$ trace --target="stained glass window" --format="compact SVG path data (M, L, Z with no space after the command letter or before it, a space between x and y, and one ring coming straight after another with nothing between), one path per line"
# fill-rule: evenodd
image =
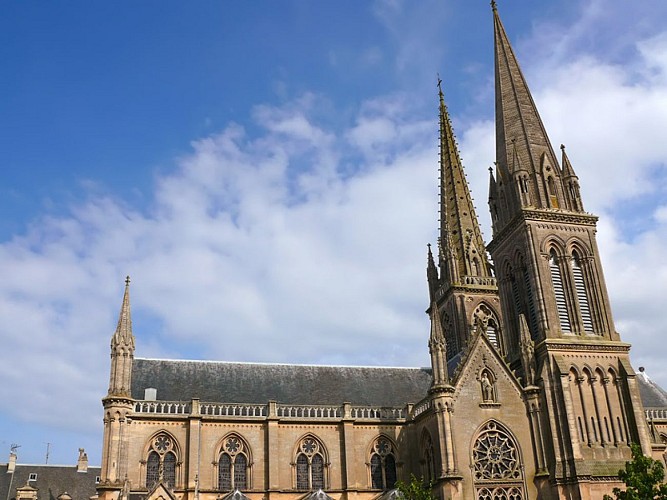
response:
M175 484L176 474L176 455L172 452L167 452L164 457L163 462L163 476L165 485L170 488L174 488Z
M218 488L220 491L241 490L245 490L249 488L248 448L244 441L237 434L226 437L222 444L220 457L218 463Z
M394 488L397 479L396 464L395 458L391 453L385 457L385 480L386 482L385 489L390 489Z
M309 490L309 468L308 459L304 453L298 455L296 463L296 486L297 490Z
M236 456L234 463L234 488L239 490L243 490L247 489L247 459L245 455L241 454Z
M518 449L512 437L496 423L491 420L481 431L473 447L474 476L477 492L477 500L523 500L523 478ZM509 483L502 486L484 484L485 482L494 483L499 482Z
M218 486L219 490L224 491L230 491L232 487L231 482L231 459L229 455L224 452L220 457L218 465Z
M159 480L160 458L157 452L151 451L149 454L148 459L146 465L146 485L149 490L152 489Z
M383 489L382 466L381 459L378 454L373 454L371 458L370 467L371 465L371 480L373 489Z
M324 464L322 456L318 454L313 456L311 461L312 475L312 485L311 489L316 490L324 488Z

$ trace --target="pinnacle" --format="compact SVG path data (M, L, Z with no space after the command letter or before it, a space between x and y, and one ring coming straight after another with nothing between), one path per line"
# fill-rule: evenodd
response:
M130 301L129 288L130 282L130 278L128 275L125 280L125 289L118 321L116 329L113 337L112 344L125 343L123 344L134 346L134 338L132 332L132 327Z

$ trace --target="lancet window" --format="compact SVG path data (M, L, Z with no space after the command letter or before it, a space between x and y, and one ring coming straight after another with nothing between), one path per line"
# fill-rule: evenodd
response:
M146 462L146 487L150 490L157 484L161 482L170 488L174 488L176 483L176 474L177 462L176 455L177 451L174 439L169 435L165 433L161 433L152 439Z
M249 468L250 464L249 455L249 449L246 443L237 435L233 434L225 438L222 444L220 455L218 461L218 488L220 491L245 490L249 488Z
M307 436L300 441L295 463L296 473L296 490L310 490L325 489L325 469L327 465L324 460L325 456L325 452L321 443L315 438L311 436Z
M473 315L473 327L477 330L484 332L487 336L490 342L502 353L502 342L500 332L499 322L494 313L486 304L480 304L474 312Z
M572 256L572 272L575 289L581 316L582 324L584 331L590 333L594 332L591 310L588 298L585 281L579 254L575 251Z
M394 488L397 479L396 460L394 447L391 441L385 437L380 436L374 443L370 461L371 485L372 489L380 489L385 490Z
M458 354L461 349L459 340L456 329L452 327L451 320L448 313L444 313L442 316L442 326L445 333L445 337L447 348L447 358L448 360Z
M427 482L434 481L435 479L435 456L431 437L425 430L422 439L422 452L423 476Z
M567 307L567 304L563 279L555 250L552 249L550 253L549 262L552 283L555 296L557 309L560 325L562 331L568 333L572 331L570 319Z
M493 500L502 499L521 500L525 499L524 481L519 448L511 435L495 421L489 421L481 430L473 446L472 452L473 470L477 500Z

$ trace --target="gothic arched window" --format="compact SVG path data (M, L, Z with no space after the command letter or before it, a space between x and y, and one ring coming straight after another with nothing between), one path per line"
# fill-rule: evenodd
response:
M472 318L473 326L486 334L490 342L502 353L503 351L502 341L500 333L499 321L492 309L485 304L480 304L474 312Z
M248 489L249 465L249 451L248 447L242 439L237 435L233 434L225 438L222 445L218 462L218 491L244 490Z
M517 445L512 436L494 421L490 421L483 427L474 443L472 451L473 470L477 500L487 500L504 499L521 500L525 499L522 467L520 453Z
M390 440L384 437L378 437L374 443L370 461L371 475L371 488L386 490L394 488L397 479L396 464L394 448Z
M159 480L160 458L157 452L151 451L148 457L146 467L146 485L149 490L152 489Z
M177 466L176 446L172 437L165 433L160 433L152 440L146 463L146 487L150 490L157 484L161 482L169 488L174 488L176 484Z
M316 490L325 488L325 470L326 464L324 459L325 455L324 448L318 440L311 436L307 436L300 441L295 463L296 469L296 490Z
M431 436L426 430L422 437L422 446L423 468L423 476L427 482L435 481L435 456Z
M572 331L570 319L567 308L567 304L563 280L557 257L555 250L552 249L549 258L549 262L552 284L554 291L557 309L560 325L562 331L568 333Z

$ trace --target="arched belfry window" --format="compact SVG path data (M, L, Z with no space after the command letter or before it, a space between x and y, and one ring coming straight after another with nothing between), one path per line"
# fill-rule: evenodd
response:
M394 488L397 479L396 460L394 447L391 441L385 437L381 436L375 440L372 451L370 461L371 488L376 489L386 490Z
M587 293L586 285L582 269L582 261L578 252L574 250L572 257L572 274L574 283L581 316L582 324L584 331L590 333L594 332L593 324L590 306Z
M237 434L232 434L224 439L222 445L218 461L218 491L246 490L249 489L249 468L250 464L249 455L249 449L246 443Z
M176 484L177 451L174 439L169 435L165 433L160 433L152 439L148 454L146 461L146 487L150 490L157 484L161 482L169 488L174 488Z
M295 463L296 473L296 489L304 491L316 490L325 488L325 467L329 466L325 462L325 452L321 443L315 438L311 436L307 436L301 440L299 444Z
M476 331L478 330L486 334L489 340L501 353L503 352L500 328L498 319L492 309L485 304L480 304L475 310L472 317L473 327Z
M520 451L514 439L501 425L494 421L489 421L480 431L473 445L472 452L473 473L477 500L493 500L500 499L523 500L525 496L523 470Z
M553 289L555 297L557 309L561 330L566 333L570 333L572 331L570 318L568 312L563 279L555 250L552 249L549 256L549 264Z

